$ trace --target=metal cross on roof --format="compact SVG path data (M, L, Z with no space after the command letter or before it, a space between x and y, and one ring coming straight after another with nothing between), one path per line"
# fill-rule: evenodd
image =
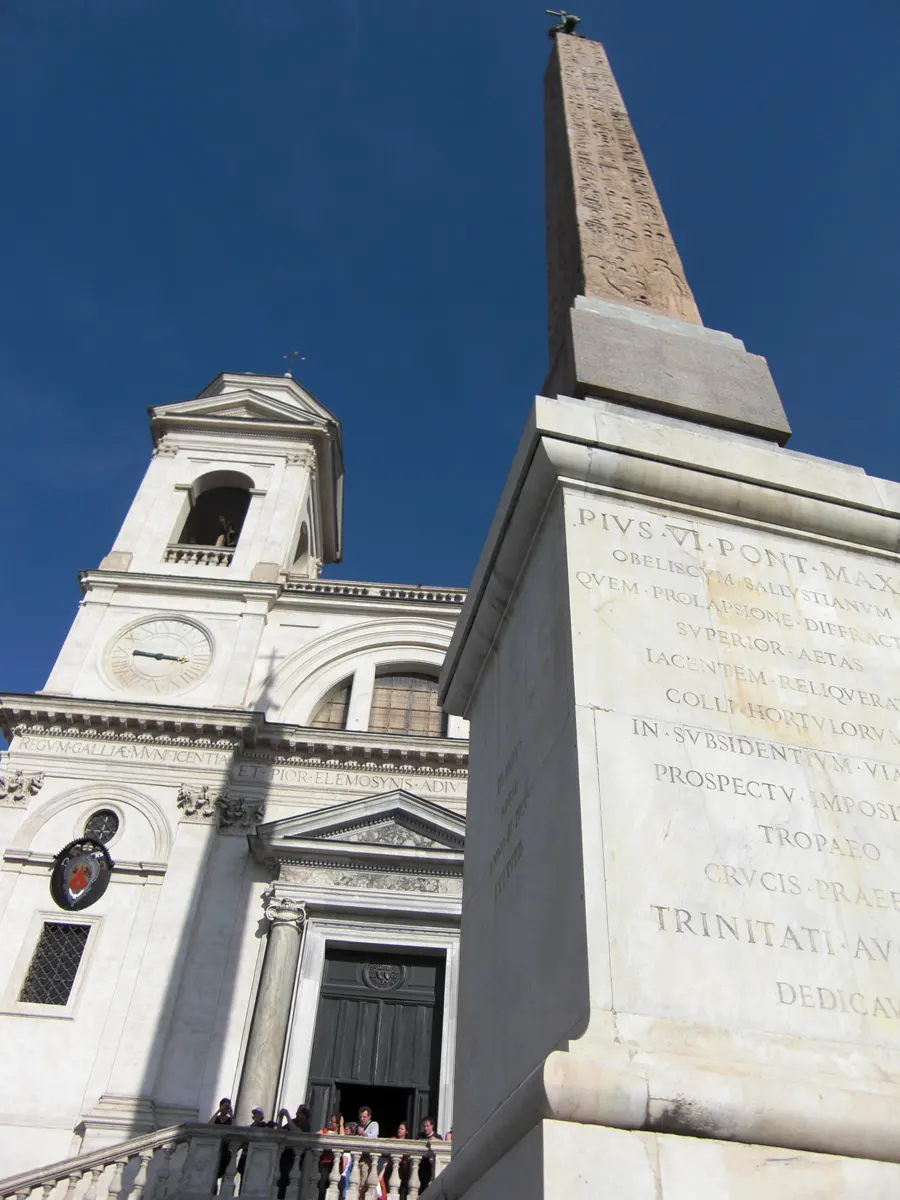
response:
M292 374L295 361L299 356L301 362L305 361L305 356L300 355L298 351L294 351L290 355L286 354L282 356L284 360L289 360L289 364L288 369L285 373L285 377L289 377L293 378L293 374Z

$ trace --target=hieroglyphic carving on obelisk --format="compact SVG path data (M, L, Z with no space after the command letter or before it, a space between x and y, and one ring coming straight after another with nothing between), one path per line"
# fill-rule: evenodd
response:
M606 55L600 44L571 35L557 34L545 79L546 199L548 279L548 313L551 365L564 337L566 315L576 295L596 296L643 308L698 324L702 323L659 200Z

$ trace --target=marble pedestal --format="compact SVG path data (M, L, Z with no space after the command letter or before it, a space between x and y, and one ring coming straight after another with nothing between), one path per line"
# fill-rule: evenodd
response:
M447 659L442 685L445 706L471 721L470 786L462 925L454 1157L439 1186L447 1197L493 1195L556 1194L538 1181L565 1163L567 1189L587 1172L593 1194L640 1196L665 1156L678 1163L663 1195L682 1196L682 1175L698 1191L714 1158L725 1196L772 1196L770 1161L816 1181L781 1193L838 1197L897 1187L900 1138L900 487L852 468L664 416L632 414L607 401L537 398ZM616 1145L638 1171L602 1192L619 1168ZM513 1165L530 1152L527 1187Z
M467 1200L495 1200L499 1197L514 1197L518 1200L748 1200L762 1195L768 1200L893 1200L900 1194L900 1165L828 1155L779 1151L768 1147L630 1131L558 1121L542 1121L465 1193Z

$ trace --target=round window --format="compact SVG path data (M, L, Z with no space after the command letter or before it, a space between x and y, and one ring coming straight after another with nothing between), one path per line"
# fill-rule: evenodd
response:
M107 844L115 835L118 831L120 822L116 813L108 809L101 809L91 815L84 826L84 836L93 838L103 844Z

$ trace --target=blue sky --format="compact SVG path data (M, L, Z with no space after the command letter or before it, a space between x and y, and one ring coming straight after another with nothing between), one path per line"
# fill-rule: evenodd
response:
M307 356L295 373L343 421L347 469L344 563L328 572L345 578L461 584L469 580L529 405L546 368L542 193L541 79L549 46L542 3L380 3L365 0L5 0L0 11L0 91L4 180L0 195L0 343L5 585L0 593L0 688L31 691L43 685L78 601L77 570L97 565L108 549L148 461L147 406L191 397L221 370L278 373L292 349ZM706 325L734 333L767 358L795 429L792 447L897 477L900 259L897 234L900 9L893 0L750 2L579 0L583 32L606 43Z

